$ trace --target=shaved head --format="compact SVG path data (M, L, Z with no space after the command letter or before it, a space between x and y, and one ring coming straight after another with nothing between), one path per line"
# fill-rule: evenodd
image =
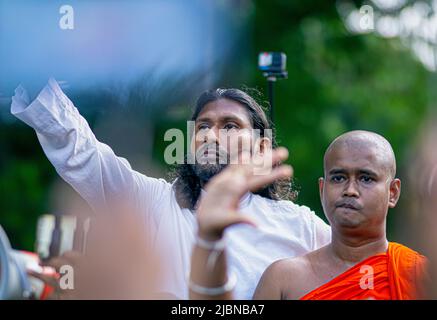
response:
M324 157L324 178L319 178L319 189L324 211L334 230L343 236L357 236L370 238L385 237L385 227L388 210L395 207L400 195L401 181L395 177L396 173L395 155L389 142L382 136L372 132L364 131L350 131L336 138L329 146Z
M357 130L344 133L338 137L330 144L325 153L324 158L324 168L327 169L327 160L334 151L345 147L349 152L353 153L354 150L360 151L367 150L371 150L380 164L385 167L391 178L396 177L396 161L394 152L389 142L382 136L373 132L360 130Z

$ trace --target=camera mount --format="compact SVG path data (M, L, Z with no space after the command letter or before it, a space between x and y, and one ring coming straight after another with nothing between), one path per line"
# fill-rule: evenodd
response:
M279 52L261 52L258 57L258 65L259 69L263 72L263 76L267 79L268 87L268 92L270 108L270 118L273 123L274 109L274 83L279 79L285 79L288 77L288 73L286 70L286 57L285 53Z

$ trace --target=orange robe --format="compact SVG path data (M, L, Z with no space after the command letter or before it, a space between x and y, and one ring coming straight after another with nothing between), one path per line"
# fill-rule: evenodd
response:
M377 254L362 261L325 284L302 297L301 300L355 300L359 299L392 300L403 300L424 298L424 283L426 279L426 258L414 251L402 245L396 243L390 242L386 253Z

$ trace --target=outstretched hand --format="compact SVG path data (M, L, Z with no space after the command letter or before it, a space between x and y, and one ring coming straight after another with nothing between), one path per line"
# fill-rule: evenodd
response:
M199 236L207 240L216 240L221 238L224 231L229 226L242 223L255 226L254 221L249 217L238 212L238 207L240 199L249 191L255 191L277 180L291 177L293 172L292 167L288 165L278 164L288 158L288 152L286 148L280 147L276 149L268 150L261 154L259 153L253 156L246 152L242 153L238 155L238 161L231 161L231 164L209 182L206 186L206 194L201 200L197 212L197 216L199 227Z

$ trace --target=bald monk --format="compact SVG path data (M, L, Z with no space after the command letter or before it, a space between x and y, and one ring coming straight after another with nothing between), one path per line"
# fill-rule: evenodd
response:
M331 143L324 156L324 178L319 179L320 196L324 212L331 225L332 239L331 243L311 253L295 258L280 260L269 266L262 276L254 295L254 299L348 300L353 299L415 299L424 298L423 283L426 277L426 260L422 255L402 245L386 240L386 220L388 209L396 206L401 192L401 182L396 176L396 162L392 147L386 139L375 133L364 131L353 131L341 135ZM257 224L249 218L238 213L238 199L249 190L278 177L278 170L287 171L286 166L278 166L271 172L261 177L253 175L253 165L234 165L212 180L207 188L207 196L202 200L198 217L199 229L198 240L193 252L190 285L190 297L196 299L232 299L233 274L228 275L223 237L225 228L238 223ZM272 159L277 162L287 158L287 150L276 150ZM212 267L211 257L216 257Z

